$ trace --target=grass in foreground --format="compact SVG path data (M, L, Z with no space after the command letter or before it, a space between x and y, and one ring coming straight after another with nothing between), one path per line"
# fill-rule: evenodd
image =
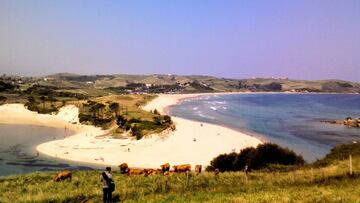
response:
M356 173L352 176L348 176L348 160L336 161L326 167L318 168L308 167L289 172L254 172L247 176L241 172L231 172L221 173L217 176L211 173L203 173L199 175L190 174L188 180L186 175L175 175L170 177L158 176L144 177L140 176L130 177L121 175L117 172L114 173L116 185L115 195L119 196L123 202L360 202L360 157L356 155L353 159L353 169ZM46 202L101 202L102 195L99 171L76 171L73 175L73 180L57 183L52 181L55 172L46 172L15 176L11 176L0 179L0 202Z

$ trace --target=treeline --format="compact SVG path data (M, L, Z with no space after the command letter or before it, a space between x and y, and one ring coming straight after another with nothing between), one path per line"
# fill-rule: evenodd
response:
M66 80L70 81L83 82L87 82L89 81L94 82L94 81L106 78L110 79L114 79L116 77L112 75L70 75L68 76L60 76L60 78Z
M230 85L230 87L239 89L243 89L251 91L272 91L276 92L278 91L282 91L282 84L277 82L272 82L268 84L259 84L255 83L253 84L249 84L239 81L238 86Z
M154 84L148 85L144 83L129 83L125 86L110 87L106 89L113 91L117 93L159 93L180 92L212 92L215 90L214 89L205 84L201 83L197 81L193 81L191 82L187 82L182 84L178 83L172 84L164 84L160 85ZM192 87L192 90L189 90L188 87Z
M61 91L59 88L50 86L34 85L25 90L24 93L26 94L34 96L39 96L58 97L62 97L75 98L79 100L82 100L87 99L87 96L83 94L70 92L65 91Z
M130 83L123 87L122 86L112 87L106 88L109 90L113 91L117 93L134 93L138 92L147 93L159 93L176 92L180 92L185 88L178 84L179 83L174 84L154 85L156 84L148 85L147 85L143 83Z
M302 156L298 155L293 151L286 148L281 147L275 144L270 143L266 143L257 146L256 148L250 147L243 149L238 153L222 154L214 158L211 162L207 169L209 171L217 169L222 172L227 171L238 171L243 170L247 167L247 170L254 170L263 169L269 167L273 165L286 165L284 166L294 165L299 166L305 164L305 162Z
M40 97L29 96L27 97L27 101L25 104L25 105L30 111L34 111L39 113L46 114L50 113L57 112L59 108L67 104L66 103L65 99L60 101L54 97L50 95L51 96L38 96Z
M29 110L44 114L48 113L57 112L59 108L65 105L68 100L74 100L72 99L82 100L87 98L87 96L82 94L63 91L56 87L48 86L37 85L33 85L27 89L19 93L19 94L23 96L27 96L28 101L24 104Z
M19 86L17 85L11 84L13 83L5 82L0 80L0 92L11 92L9 93L13 92L19 88Z

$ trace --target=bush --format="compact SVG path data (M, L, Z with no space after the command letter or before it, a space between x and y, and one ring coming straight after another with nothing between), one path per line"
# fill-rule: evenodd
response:
M217 157L211 161L211 164L212 168L216 168L220 170L221 172L228 171L235 171L240 170L234 167L234 163L238 155L237 153L231 153L229 154L222 154Z
M333 161L338 160L343 160L348 159L350 154L353 156L359 156L360 154L360 143L350 143L348 144L344 144L338 145L331 149L330 153L327 154L324 158L313 163L313 166L317 167L324 166L331 164Z
M256 148L256 151L254 157L250 160L250 164L249 167L253 169L258 169L266 167L269 164L291 165L303 165L305 162L303 158L287 148L283 148L275 144L269 143L268 144L264 144L260 145Z
M269 143L258 145L258 148L249 147L244 149L239 153L222 154L214 158L211 162L211 168L216 168L223 172L226 171L238 171L243 169L247 165L249 169L252 169L256 170L260 169L265 168L270 165L303 165L305 162L303 158L287 148L283 148L275 144Z
M161 115L160 114L157 109L154 109L153 113L157 115Z
M6 92L4 91L10 92L15 90L18 86L14 85L10 84L12 83L7 83L3 81L0 81L0 92Z
M127 119L123 116L122 115L118 115L117 118L116 123L117 121L117 125L121 127L125 126L126 122L127 124Z
M5 96L0 96L0 104L5 103L7 99Z
M165 114L163 118L165 122L165 123L170 124L172 124L172 121L170 116L166 115Z
M131 127L131 131L133 136L135 136L137 140L140 140L143 136L143 134L140 128L135 125Z

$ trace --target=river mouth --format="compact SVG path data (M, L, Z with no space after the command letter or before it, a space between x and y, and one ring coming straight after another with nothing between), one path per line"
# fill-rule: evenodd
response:
M65 169L76 170L90 170L99 168L102 166L62 160L44 155L37 152L36 147L38 145L45 142L62 139L75 133L74 132L63 128L54 128L28 125L6 124L0 124L0 176L4 176L27 173L38 171L56 171Z

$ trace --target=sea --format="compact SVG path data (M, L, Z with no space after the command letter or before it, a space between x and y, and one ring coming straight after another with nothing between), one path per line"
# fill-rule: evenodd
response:
M288 148L303 156L306 161L311 162L322 158L336 145L343 143L360 142L360 128L355 128L322 122L324 120L341 120L347 117L360 118L360 95L352 94L298 94L276 93L243 93L241 94L231 94L225 95L203 96L185 100L178 105L172 106L169 110L171 115L188 119L216 124L229 127L256 137L265 142L275 143Z
M41 154L36 151L36 146L42 143L54 140L62 139L74 133L74 132L61 128L54 128L26 125L0 124L0 176L4 176L27 173L37 171L57 171L65 169L78 170L85 169L90 170L98 168L99 166L87 164L82 164L75 162L62 160L44 155Z

